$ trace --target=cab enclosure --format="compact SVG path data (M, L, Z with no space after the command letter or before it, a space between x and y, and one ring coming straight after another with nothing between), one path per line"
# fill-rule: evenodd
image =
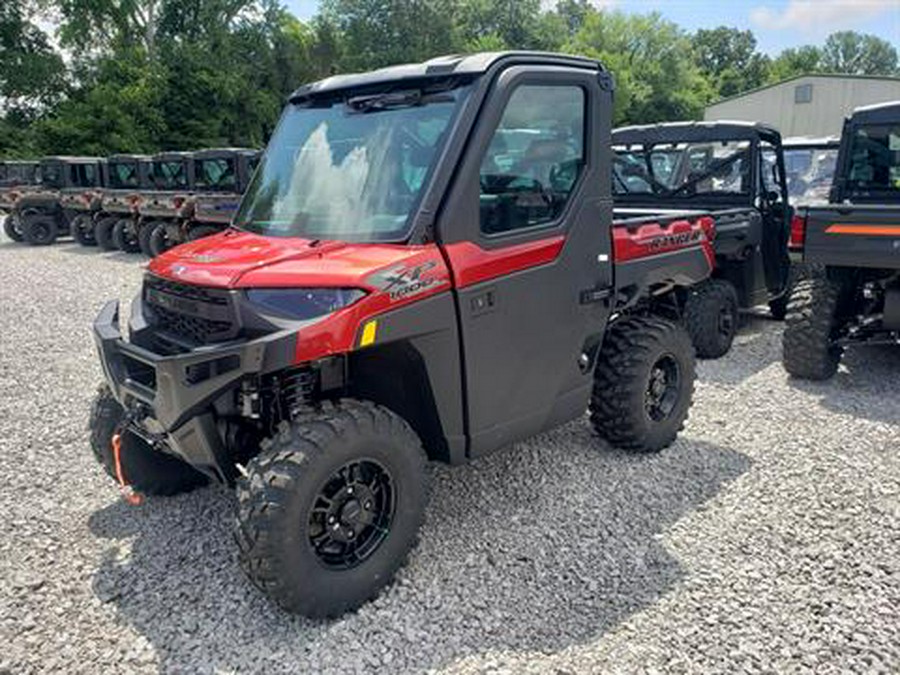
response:
M104 250L119 249L129 252L133 249L123 240L134 237L139 203L144 193L152 187L150 175L151 169L150 157L146 155L122 153L110 156L107 160L107 173L106 188L99 197L90 219L80 220L73 225L73 234L81 243L90 245L97 244Z
M90 209L105 181L105 160L97 157L50 156L41 159L39 168L41 180L40 188L22 196L17 202L13 214L17 220L24 240L33 245L45 245L51 243L61 236L71 235L70 226L76 216Z
M185 213L186 218L183 223L170 223L167 227L168 244L173 244L195 239L220 231L229 225L238 207L241 198L248 185L261 156L261 151L247 148L219 148L197 151L194 157L195 185L196 190Z

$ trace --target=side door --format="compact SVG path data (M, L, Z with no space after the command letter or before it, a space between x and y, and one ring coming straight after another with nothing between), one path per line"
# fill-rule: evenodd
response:
M512 66L496 75L438 221L438 233L453 277L462 345L465 405L470 456L477 456L582 414L586 408L592 384L592 365L609 313L609 293L612 285L610 163L611 85L602 73L563 67Z
M790 223L793 212L788 199L783 152L781 146L761 140L758 144L758 168L760 175L758 201L762 215L762 237L761 250L765 285L771 295L778 295L787 288L790 266L788 247L790 232Z

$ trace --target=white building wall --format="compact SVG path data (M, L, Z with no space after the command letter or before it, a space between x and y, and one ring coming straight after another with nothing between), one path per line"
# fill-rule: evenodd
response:
M817 136L840 135L843 120L855 107L889 101L900 100L900 78L875 79L871 78L805 76L714 104L706 108L704 120L738 120L769 123L779 129L783 137L798 136ZM808 103L796 103L795 98L797 87L812 84L812 100Z

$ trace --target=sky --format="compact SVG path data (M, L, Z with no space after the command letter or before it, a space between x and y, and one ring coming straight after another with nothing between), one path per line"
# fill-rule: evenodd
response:
M639 13L656 11L689 31L723 25L736 28L753 30L760 50L774 56L783 49L808 44L821 44L829 33L841 30L853 30L877 35L900 49L900 0L613 0L593 0L594 5ZM317 10L319 0L284 0L289 8L302 19L310 18ZM542 0L545 6L555 6L554 0Z

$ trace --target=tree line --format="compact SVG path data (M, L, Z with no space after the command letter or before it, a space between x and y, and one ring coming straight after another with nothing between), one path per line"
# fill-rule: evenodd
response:
M616 76L615 122L620 124L697 118L711 101L804 73L899 75L897 49L875 36L846 31L832 33L823 44L787 49L772 58L758 51L754 33L726 27L688 32L656 13L635 14L597 9L587 0L560 0L553 9L542 9L541 0L323 0L317 15L303 23L276 0L3 0L0 13L0 156L142 152L227 145L263 146L289 93L299 84L339 72L360 71L403 62L420 61L440 54L507 49L535 49L576 53L600 59Z

